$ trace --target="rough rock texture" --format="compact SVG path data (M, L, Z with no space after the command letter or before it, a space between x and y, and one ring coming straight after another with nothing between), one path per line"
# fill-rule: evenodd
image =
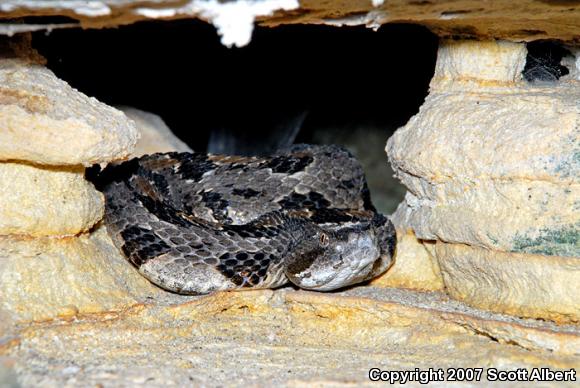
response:
M14 323L46 320L58 316L101 312L121 309L144 300L149 296L159 294L161 290L153 286L130 265L110 240L104 228L98 228L95 232L77 237L61 238L30 238L0 237L0 289L2 293L0 300L0 315L9 316Z
M580 84L570 75L557 82L529 84L522 80L521 72L525 66L526 51L524 45L504 42L445 42L441 47L430 93L419 112L387 142L387 153L397 175L409 190L394 216L396 224L412 228L419 239L455 243L437 247L457 247L436 250L446 284L452 295L475 305L520 315L567 321L580 320L577 301L580 297L580 274L574 260L580 260ZM528 276L513 277L525 268L522 260L543 264L531 265L525 272ZM467 254L456 254L462 249L460 243L479 248ZM553 281L565 277L567 281Z
M138 134L133 123L122 113L82 94L71 88L43 66L43 59L30 46L30 38L25 36L12 40L0 39L0 235L57 236L75 235L88 230L103 217L104 199L84 177L84 165L127 157L136 141Z
M39 62L38 56L33 52L26 53L28 57L17 56L12 52L2 52L0 64L0 141L0 160L23 160L40 164L63 165L89 165L127 157L135 146L138 134L134 124L123 113L77 91L61 80Z
M566 370L580 367L580 330L575 326L521 319L474 309L451 300L442 292L417 292L383 287L389 284L428 289L441 287L433 246L418 245L412 233L401 233L397 272L375 282L382 287L361 286L340 292L324 294L290 289L221 293L200 297L175 295L153 286L138 273L112 244L102 225L91 233L65 239L0 237L0 383L9 386L132 386L140 383L149 386L249 386L355 386L369 384L368 371L372 366L388 370L423 368L492 367L503 369L543 367Z
M192 152L191 148L177 137L173 133L165 123L162 118L155 114L130 107L119 107L127 116L135 122L140 135L140 137L131 156L141 156L146 154L150 154L158 152L168 152L172 151L187 152Z
M0 235L16 234L21 235L42 236L57 235L55 236L73 235L86 231L102 218L104 207L104 198L84 177L84 168L79 166L62 167L35 165L19 162L0 162Z
M430 179L439 179L419 155L414 155L417 165L400 160L396 167L418 200L404 203L397 214L400 243L394 270L371 285L356 286L341 292L323 294L290 289L221 293L200 297L174 295L151 285L129 264L111 242L102 224L78 235L59 238L55 234L89 227L100 214L101 199L82 178L82 164L129 156L137 136L134 124L119 113L74 92L35 62L11 59L0 62L0 76L18 92L0 90L0 155L7 150L57 167L11 161L0 163L0 181L17 182L19 190L0 190L0 216L7 232L54 229L45 237L0 235L0 386L134 386L200 385L205 386L335 386L368 384L368 370L376 366L386 370L423 368L492 367L505 369L544 367L563 369L580 368L580 330L578 326L517 318L472 308L441 293L384 288L389 285L427 289L442 289L441 273L450 294L467 302L520 315L539 316L560 321L573 321L578 316L577 272L574 241L541 238L513 253L492 254L509 246L509 232L517 229L517 223L494 241L483 238L466 227L456 232L460 219L467 226L470 213L461 206L487 214L485 203L458 201L449 217L450 231L443 222L413 227L423 219L414 215L415 204L429 206L462 196L454 187L437 192ZM540 147L544 163L530 159L529 175L547 167L541 180L532 175L526 180L558 189L563 184L576 191L574 158L566 165L567 143L554 137ZM152 152L182 145L169 136L161 120L149 114L127 109L148 135L139 152ZM553 115L564 134L574 135L569 122L574 105L547 86L541 98L549 98L562 113ZM458 177L450 166L442 181L470 182L474 189L491 179L496 171L482 169L469 176L467 169ZM552 227L559 221L549 217L557 211L545 195L545 210L538 211L536 198L529 207L538 220ZM419 243L434 227L443 235L473 238L467 246L436 236L438 243ZM449 95L481 87L477 76L449 84ZM22 221L39 213L48 218L57 207L59 222L46 219L36 229ZM29 121L38 124L28 146L23 135L13 131ZM488 81L496 94L508 83L499 72ZM50 147L35 141L45 135L62 136ZM517 59L521 55L501 43L481 47L495 47ZM510 176L520 167L509 168L516 158L505 167L505 177L517 183L523 179ZM83 2L88 12L98 10L99 2ZM429 145L424 147L441 159L445 152ZM548 247L559 256L529 252ZM561 222L567 225L576 219L562 211ZM526 99L531 91L541 89L523 87L518 93ZM463 149L449 140L454 149L447 154L454 157ZM481 68L495 70L494 55ZM496 219L504 223L511 219L508 214ZM549 135L552 122L548 120L544 129ZM75 205L81 210L75 215L69 214ZM461 163L477 163L464 156ZM93 139L89 148L83 136ZM418 169L409 174L406 167Z
M414 289L419 290L443 290L444 286L443 280L436 257L424 246L425 242L419 242L412 230L397 229L397 234L398 240L395 261L391 268L384 274L370 283L374 286L381 287L397 287Z
M572 42L580 42L580 5L577 1L499 0L491 2L483 2L476 0L448 0L426 1L396 0L333 0L329 1L313 0L241 0L231 2L191 0L183 1L139 0L59 1L5 0L0 4L0 17L9 18L28 16L66 16L78 20L83 27L99 27L126 24L145 19L171 19L196 17L212 22L220 34L225 45L243 45L249 43L254 19L270 26L288 23L342 25L365 25L371 28L378 28L382 24L395 22L416 23L425 25L441 36L513 39L517 41L551 38ZM34 24L16 24L12 21L0 26L0 33L11 34L20 31L58 28L59 24L37 18ZM66 21L60 27L72 27L75 23Z
M80 312L110 311L141 301L135 295L145 298L148 287L155 292L159 291L140 276L126 262L101 230L89 232L102 219L104 208L103 196L84 177L85 169L83 165L127 157L139 136L134 123L122 113L76 91L57 78L41 64L43 60L29 45L25 37L12 41L0 40L0 180L0 337L12 332L20 322L37 321Z
M437 242L436 252L449 294L455 298L466 301L473 305L490 310L500 311L516 315L531 317L540 317L557 321L580 321L579 285L580 281L580 262L579 258L507 253L462 245Z
M12 360L19 382L26 386L100 385L107 386L124 386L142 384L149 386L186 385L221 386L302 386L334 386L368 384L368 370L373 367L392 370L437 367L494 367L504 369L540 367L567 369L580 367L579 334L577 328L527 321L470 309L458 303L448 301L443 295L367 287L340 293L326 294L289 290L224 293L190 299L189 303L169 304L153 301L114 313L85 315L77 314L24 328L0 346L0 353Z
M13 368L14 364L14 361L10 359L4 357L0 357L0 386L7 388L15 388L19 387L17 380L16 375Z

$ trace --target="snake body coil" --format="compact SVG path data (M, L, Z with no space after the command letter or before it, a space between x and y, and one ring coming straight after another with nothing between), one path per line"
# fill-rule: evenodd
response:
M170 153L149 155L107 167L94 181L106 197L105 224L114 243L143 275L159 286L178 293L203 294L218 290L278 287L290 281L300 287L324 291L351 285L371 278L385 271L391 263L396 243L395 231L391 221L375 211L371 202L363 171L357 160L345 149L335 146L299 145L270 157L248 157L209 155L201 153Z

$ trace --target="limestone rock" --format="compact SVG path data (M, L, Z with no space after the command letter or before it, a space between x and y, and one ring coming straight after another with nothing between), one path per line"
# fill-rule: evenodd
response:
M520 319L473 309L461 303L448 300L445 294L363 286L336 293L317 293L290 289L219 293L200 297L175 295L153 286L132 267L112 244L104 228L99 226L94 233L68 238L0 238L0 353L11 358L18 383L25 385L132 385L136 384L219 385L237 381L274 384L312 384L325 380L332 386L345 381L365 383L371 366L389 369L416 367L479 367L518 368L545 367L569 369L580 365L580 332L577 327ZM413 234L402 236L407 246L412 246ZM425 260L424 253L417 249L419 260Z
M496 0L492 2L484 2L476 0L441 0L433 1L379 0L333 1L309 0L280 0L214 1L192 0L182 2L129 0L59 1L3 0L0 4L0 17L10 19L29 16L35 16L34 23L16 24L9 20L0 26L0 34L12 34L19 31L70 27L76 21L84 27L100 28L126 24L148 19L164 19L199 18L214 23L225 45L243 45L248 43L251 35L254 19L268 26L284 24L325 24L335 26L365 26L375 29L386 23L399 22L422 24L441 36L471 38L490 38L510 39L515 41L545 39L556 39L576 43L580 34L580 6L575 0L548 1L526 0ZM42 16L68 16L72 23L53 24L51 17L43 20Z
M431 291L438 290L443 290L444 286L443 280L437 259L425 248L425 242L418 240L412 230L397 230L397 234L398 240L394 263L386 273L371 282L372 285L378 287L397 287Z
M570 85L533 87L516 83L519 72L514 72L509 63L516 61L521 72L525 54L517 44L475 42L445 45L439 52L439 63L431 87L431 93L418 113L390 139L387 151L398 176L409 189L405 205L400 207L396 218L406 219L420 238L472 244L494 249L573 256L580 256L580 246L567 237L580 227L580 212L574 210L580 197L580 164L576 159L580 137L580 87L574 82ZM465 46L465 63L462 63L456 46ZM472 81L481 69L479 84L464 83L464 79ZM477 46L482 54L482 63L474 59ZM490 57L497 53L500 57L492 67Z
M453 86L457 83L474 82L480 86L483 82L487 86L495 84L501 85L503 83L512 84L521 78L521 73L525 65L527 52L525 45L501 41L493 42L469 41L462 41L456 44L449 42L440 45L436 65L435 73L431 82L431 89L444 89Z
M471 309L459 303L448 301L443 294L359 287L349 291L330 294L287 290L220 293L192 299L189 303L165 305L152 300L147 304L108 314L86 315L79 314L69 319L22 327L15 341L0 347L0 352L13 359L19 383L28 386L98 385L119 386L142 384L157 386L178 385L220 386L275 385L281 386L308 385L342 386L345 382L355 385L368 383L368 371L373 367L389 370L423 368L494 367L506 370L518 368L547 367L569 370L580 365L578 328L558 327L554 324L521 320Z
M393 216L395 224L413 229L419 239L451 243L437 245L437 255L447 288L451 294L474 305L521 315L566 321L578 321L577 301L580 297L578 270L574 264L580 257L580 166L578 158L580 135L580 84L571 77L554 83L529 84L522 80L521 73L525 63L524 45L504 42L447 42L441 46L429 96L417 114L387 142L387 152L396 174L410 191ZM460 244L471 246L463 249Z
M518 316L542 318L559 322L580 322L580 310L578 285L580 284L580 260L577 258L511 253L495 251L458 244L450 244L440 242L436 243L436 252L445 282L447 292L452 296L480 308L504 312Z
M88 165L126 158L135 146L138 136L134 123L121 112L79 92L57 77L41 64L28 58L15 58L5 54L0 63L0 160L17 160L28 161L40 164L63 165Z
M139 274L113 245L103 227L92 234L65 238L30 238L0 237L0 314L10 317L9 322L21 322L38 321L81 314L109 312L126 308L162 292Z
M569 46L571 47L567 47L571 54L566 56L562 59L562 65L566 67L569 71L569 74L561 78L565 79L569 78L572 80L580 81L580 47L575 47Z
M550 255L575 257L580 256L580 247L579 242L580 212L572 210L577 208L580 195L580 186L576 184L566 185L558 185L540 181L528 180L508 180L504 182L491 180L475 181L462 181L454 180L428 187L429 192L425 192L416 196L410 191L394 216L399 222L411 225L420 238L428 240L438 239L448 242L464 243L502 251L536 253ZM417 187L418 181L408 187Z
M84 177L84 168L79 166L61 167L34 165L21 162L0 162L0 235L15 234L37 236L44 236L53 235L57 236L74 235L88 230L102 218L104 209L104 198Z
M18 388L19 386L13 367L14 361L10 359L4 357L0 357L0 386L7 388Z
M140 156L160 152L169 152L173 151L184 152L192 152L191 148L177 137L173 133L165 123L162 118L155 114L130 107L119 107L129 118L135 121L137 128L140 133L140 138L131 156Z

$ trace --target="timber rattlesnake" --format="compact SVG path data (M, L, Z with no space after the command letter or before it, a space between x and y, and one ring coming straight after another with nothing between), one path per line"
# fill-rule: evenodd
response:
M269 157L248 157L209 155L201 153L169 153L148 155L108 167L95 178L95 182L106 198L105 224L114 243L146 278L159 286L178 293L201 294L219 290L246 288L270 288L280 286L290 281L301 288L327 291L364 281L384 272L391 264L396 242L395 230L391 222L376 211L372 204L362 168L357 160L346 150L337 146L297 145Z

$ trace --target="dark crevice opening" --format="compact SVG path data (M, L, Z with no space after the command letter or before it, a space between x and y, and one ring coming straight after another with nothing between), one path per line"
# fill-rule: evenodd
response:
M563 58L571 53L557 42L541 40L528 43L527 46L528 53L526 59L526 64L522 73L525 80L530 83L541 82L556 82L563 76L569 74L569 69L561 64Z
M33 45L48 61L47 65L56 75L84 93L111 105L131 106L160 115L176 135L196 150L205 152L211 133L233 132L237 136L259 140L275 128L282 131L305 112L305 118L296 141L311 143L336 143L344 145L363 160L375 201L384 212L392 212L405 191L391 176L384 149L387 138L416 113L428 92L428 86L434 70L438 39L424 27L413 25L385 25L376 32L364 27L335 28L326 26L296 25L255 29L251 43L246 47L229 49L222 46L213 26L193 19L167 22L142 22L113 29L93 30L70 29L33 33Z
M80 22L78 20L71 17L65 16L28 16L24 17L8 19L2 19L2 24L17 24L40 25L48 25L71 24L77 24Z

